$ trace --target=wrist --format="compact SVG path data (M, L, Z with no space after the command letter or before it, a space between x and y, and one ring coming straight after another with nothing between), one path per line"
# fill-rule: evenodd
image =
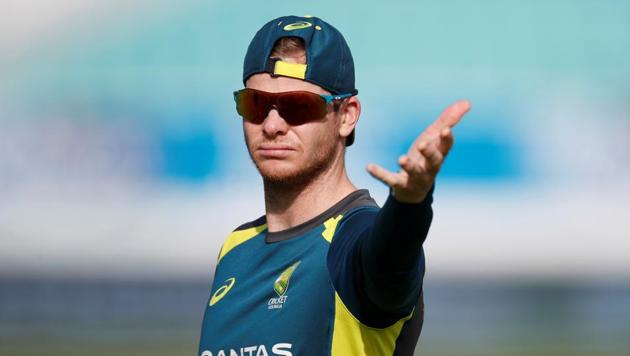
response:
M401 203L413 204L417 204L420 203L425 200L426 196L428 192L426 192L419 194L406 194L402 192L398 192L398 194L395 190L391 189L390 192L391 196L397 201Z
M432 196L434 189L434 185L431 185L428 189L421 192L415 192L412 194L402 191L397 192L394 188L390 188L390 194L397 202L407 204L418 204L426 202L428 200L432 200Z

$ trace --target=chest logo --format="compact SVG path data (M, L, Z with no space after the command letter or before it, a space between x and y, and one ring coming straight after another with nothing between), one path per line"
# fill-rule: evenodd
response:
M274 290L280 297L285 295L287 291L289 284L290 279L293 273L297 268L302 261L297 261L289 267L283 271L279 277L278 277L274 283Z
M268 303L268 309L278 309L282 308L288 297L286 294L288 289L290 280L292 275L302 261L297 261L283 271L280 275L275 281L273 287L274 290L278 296L277 298L271 298Z
M222 286L218 288L212 296L209 303L209 306L212 306L221 300L229 291L233 286L235 282L235 278L233 277L227 279Z

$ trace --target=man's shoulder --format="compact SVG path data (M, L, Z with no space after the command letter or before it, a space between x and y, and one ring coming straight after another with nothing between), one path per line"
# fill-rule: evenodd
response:
M253 228L259 227L263 225L266 225L266 217L267 216L263 215L258 218L240 225L235 229L234 228L233 233L239 231L241 231Z
M372 217L376 215L380 207L370 195L367 189L354 191L352 199L348 199L347 203L341 208L339 212L343 217L340 222L342 226L351 220L353 221L366 219L371 220Z
M241 225L230 233L225 240L220 251L218 259L220 261L226 254L239 245L240 245L261 234L267 227L266 218L264 215L254 220Z
M350 198L342 209L346 212L352 211L357 208L379 208L379 207L375 200L372 198L367 189L361 189L356 191L349 196Z
M354 191L329 209L329 215L334 216L343 215L344 220L359 211L362 211L366 209L371 210L379 209L379 207L375 200L371 197L367 189L362 189Z

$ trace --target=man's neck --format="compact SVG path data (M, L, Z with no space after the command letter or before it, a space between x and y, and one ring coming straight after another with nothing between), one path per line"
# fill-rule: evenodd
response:
M273 184L268 182L264 183L266 216L268 231L273 232L281 231L301 224L321 214L340 200L357 189L350 181L342 163L332 167L305 184L293 186L286 184Z

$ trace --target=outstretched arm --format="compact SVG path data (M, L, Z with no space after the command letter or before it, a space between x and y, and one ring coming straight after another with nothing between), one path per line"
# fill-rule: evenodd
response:
M427 235L432 218L432 187L443 162L454 143L452 129L470 108L470 103L466 101L458 101L447 108L413 143L406 154L400 157L398 161L401 168L400 172L391 172L374 164L368 165L368 171L376 178L388 185L392 193L378 214L374 224L360 241L359 246L363 285L368 299L382 309L402 313L413 305L420 292L424 263L422 245Z

